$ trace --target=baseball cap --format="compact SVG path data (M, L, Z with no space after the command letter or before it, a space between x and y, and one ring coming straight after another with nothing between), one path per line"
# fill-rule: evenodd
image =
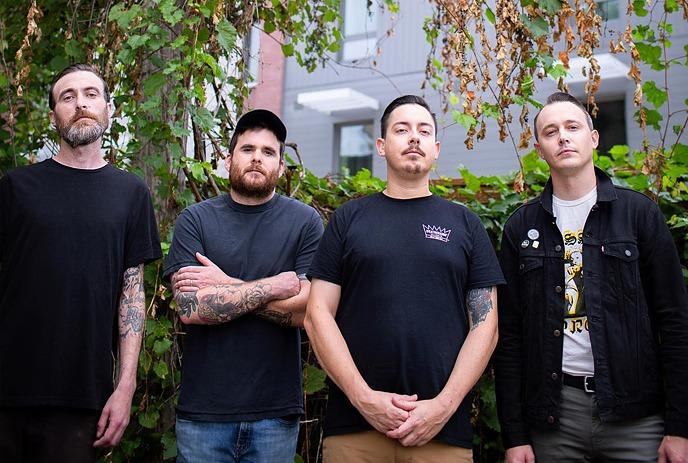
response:
M245 113L241 116L235 125L235 129L230 142L230 146L233 145L238 134L242 133L254 127L259 123L266 125L276 136L281 143L285 143L287 135L287 130L284 124L278 116L272 112L266 109L257 109Z

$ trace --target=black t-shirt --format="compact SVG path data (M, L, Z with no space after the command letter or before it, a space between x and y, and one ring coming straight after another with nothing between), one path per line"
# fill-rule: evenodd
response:
M432 196L404 200L394 199L379 193L365 198L348 202L337 210L330 221L309 271L309 276L341 285L341 294L336 320L358 369L370 387L377 390L402 394L418 394L419 400L434 398L445 386L469 330L465 297L467 290L500 284L504 281L491 243L478 217L463 206ZM325 436L363 431L371 428L336 385L331 382L324 428ZM470 400L464 400L457 411L436 437L440 440L457 446L472 447L472 433L469 417Z
M182 384L177 410L179 417L192 420L213 421L242 421L263 419L303 413L300 355L300 337L298 328L281 326L249 313L228 323L217 325L188 325L183 340ZM323 231L322 219L313 208L293 199L276 194L269 202L256 206L245 206L235 202L226 194L191 206L181 213L176 223L173 241L165 265L164 274L166 278L183 266L199 265L194 253L200 252L221 268L227 275L249 281L272 276L286 271L306 273Z
M11 171L0 180L0 406L63 406L100 410L104 405L113 389L113 356L117 343L117 315L123 275L126 269L161 257L157 228L148 189L138 177L109 165L93 170L73 169L49 159L40 163Z

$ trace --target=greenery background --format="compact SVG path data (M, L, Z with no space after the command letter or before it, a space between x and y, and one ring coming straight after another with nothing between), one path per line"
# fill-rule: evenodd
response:
M168 250L174 219L185 206L226 191L228 181L213 172L226 151L236 112L240 112L248 95L242 40L255 20L282 42L282 51L312 72L340 48L341 36L340 0L194 1L170 0L115 1L105 0L20 0L0 3L0 174L56 152L55 135L48 127L47 90L52 76L71 62L92 62L102 69L114 96L116 112L103 148L109 161L144 178L153 193L164 251ZM478 177L459 169L459 178L433 180L433 193L465 204L479 215L497 247L504 219L521 203L540 192L548 176L547 167L529 148L528 112L541 106L534 98L539 81L550 75L563 90L569 55L588 57L592 66L587 88L591 110L600 75L594 57L602 31L595 0L522 0L431 1L434 10L424 29L432 50L428 58L426 83L443 97L443 107L466 131L466 145L471 148L485 137L488 119L496 120L500 139L512 147L522 169L510 175ZM673 22L688 20L687 0L629 0L627 14L629 27L612 42L610 51L628 56L635 87L636 121L645 138L641 146L614 146L609 153L596 153L596 164L611 174L615 182L643 192L659 202L674 235L688 282L688 231L687 205L688 147L682 142L688 118L687 102L672 108L667 75L671 67L685 70L688 47L672 47ZM175 457L174 408L180 378L182 325L177 320L170 291L161 282L161 262L145 267L148 300L146 335L139 362L139 382L134 401L132 420L121 445L104 457L108 461L158 462ZM346 200L381 190L385 183L364 170L354 176L316 177L298 162L292 162L279 190L314 206L325 218ZM316 462L321 452L321 419L326 401L325 377L305 339L302 355L306 404L297 460ZM493 462L503 458L490 368L478 383L474 409L476 461ZM394 0L380 1L392 15L400 8ZM661 77L658 82L644 77L640 69L651 69ZM290 158L300 159L293 144Z

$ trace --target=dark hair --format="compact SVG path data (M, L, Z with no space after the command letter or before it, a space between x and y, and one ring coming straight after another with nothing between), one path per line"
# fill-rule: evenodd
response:
M412 104L418 105L426 109L432 117L435 130L435 139L437 135L437 125L436 116L432 111L429 105L422 97L415 95L404 95L393 100L385 109L380 121L381 125L381 138L385 138L386 134L388 120L391 113L398 107L403 105Z
M568 102L573 104L582 110L586 117L586 121L590 129L593 130L593 124L592 119L586 108L578 99L567 93L563 92L555 92L548 97L544 106L536 115L533 122L534 134L535 140L538 141L537 120L540 113L544 107L555 103Z
M110 102L110 93L107 84L99 71L92 65L80 63L76 63L64 68L60 73L56 75L52 81L49 92L49 109L54 110L56 103L53 94L54 88L57 82L63 77L71 73L79 71L86 71L94 74L102 81L104 92L104 98L106 102Z
M235 129L229 144L229 155L232 155L237 144L239 136L244 133L248 131L259 130L264 129L269 131L275 135L278 140L279 144L279 150L280 158L283 158L285 150L285 143L279 140L279 136L274 130L271 126L264 122L260 121L256 121L249 123L243 124Z

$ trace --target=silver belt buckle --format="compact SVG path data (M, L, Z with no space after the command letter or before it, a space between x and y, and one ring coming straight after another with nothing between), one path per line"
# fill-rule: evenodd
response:
M583 383L584 387L584 391L587 393L594 393L595 391L595 390L590 388L588 384L588 380L593 378L595 377L588 376L584 376L584 380Z

